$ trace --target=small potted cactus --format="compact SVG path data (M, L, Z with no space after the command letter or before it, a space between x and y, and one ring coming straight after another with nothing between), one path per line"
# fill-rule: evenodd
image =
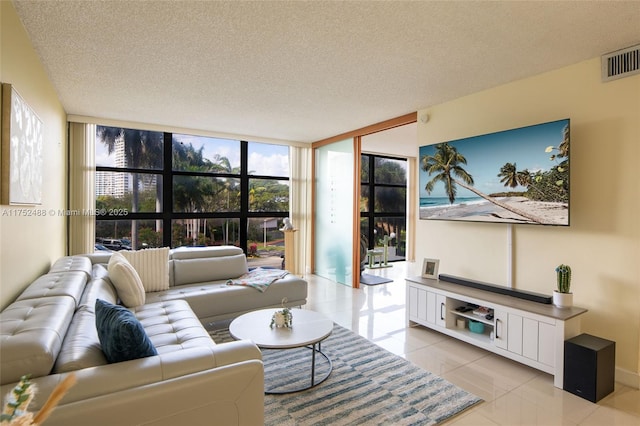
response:
M555 268L557 279L557 288L553 294L553 304L562 308L567 308L573 306L573 295L570 290L571 280L571 269L569 265L562 264Z

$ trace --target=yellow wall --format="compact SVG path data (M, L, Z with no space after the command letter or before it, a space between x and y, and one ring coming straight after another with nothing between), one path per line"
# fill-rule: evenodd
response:
M571 227L513 226L513 282L515 288L547 294L551 294L555 286L554 268L561 263L570 264L573 270L572 286L574 304L589 309L582 319L582 331L616 341L617 377L637 386L640 360L640 179L638 175L640 155L640 74L604 84L600 79L600 58L588 61L465 97L421 111L417 115L429 112L429 123L418 122L418 146L566 118L571 118ZM508 225L448 222L420 220L417 227L417 275L423 257L440 258L440 272L503 285L508 284Z
M66 207L66 114L62 107L41 63L26 34L11 2L1 0L0 5L1 32L0 37L0 81L12 84L43 122L44 129L43 152L43 190L42 205L23 208L33 214L38 210L45 212L44 216L17 216L23 207L0 205L0 309L5 307L34 279L47 270L51 262L66 253L66 218L57 215L57 211ZM50 209L56 210L56 214L49 214Z
M571 121L572 202L571 226L567 228L523 226L513 226L514 264L514 283L516 288L550 294L555 284L554 268L559 262L572 265L574 304L590 309L583 319L583 331L617 341L617 373L637 382L640 360L640 193L638 173L640 154L640 75L604 84L600 82L600 60L596 59L464 97L420 112L430 114L428 123L418 122L418 146L569 117ZM0 5L1 25L0 80L14 85L43 121L45 129L44 154L43 204L35 208L56 211L66 208L66 115L40 61L22 27L11 2L1 1ZM416 231L416 261L414 273L419 274L423 257L440 258L440 272L500 284L507 283L507 229L506 225L440 222L419 220ZM11 216L11 206L0 206L0 309L9 304L29 282L45 271L53 260L65 254L66 219L56 215L36 217Z

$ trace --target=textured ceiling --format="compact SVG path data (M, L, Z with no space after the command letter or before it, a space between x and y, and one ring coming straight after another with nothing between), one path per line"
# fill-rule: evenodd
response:
M302 142L311 142L359 128L505 83L596 57L640 42L640 2L571 2L477 2L395 1L379 2L297 1L293 2L195 1L14 1L17 11L68 114L88 116Z

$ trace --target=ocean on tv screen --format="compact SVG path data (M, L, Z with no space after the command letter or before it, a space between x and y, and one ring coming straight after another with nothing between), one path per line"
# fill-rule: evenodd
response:
M420 147L420 219L452 220L486 222L517 223L547 225L569 225L569 164L570 123L568 119L545 123Z

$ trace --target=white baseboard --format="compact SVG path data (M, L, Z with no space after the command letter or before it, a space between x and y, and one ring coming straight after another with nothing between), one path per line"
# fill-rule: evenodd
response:
M635 389L640 389L640 374L635 372L629 371L616 366L615 373L615 381L626 386L631 387Z

